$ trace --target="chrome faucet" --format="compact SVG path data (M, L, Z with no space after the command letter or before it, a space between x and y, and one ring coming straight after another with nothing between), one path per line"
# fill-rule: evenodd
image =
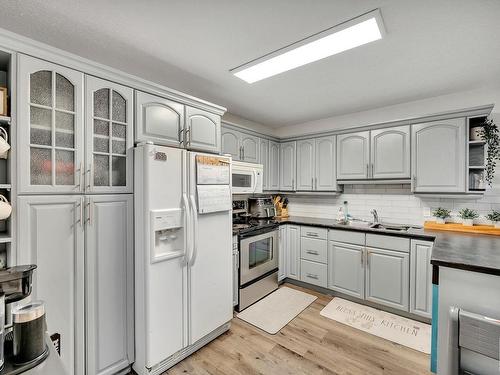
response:
M373 222L374 224L379 223L379 219L377 211L374 208L373 210L372 208L371 213L373 216Z

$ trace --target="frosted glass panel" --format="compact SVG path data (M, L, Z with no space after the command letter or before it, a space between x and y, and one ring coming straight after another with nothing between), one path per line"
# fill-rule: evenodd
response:
M72 83L62 75L56 73L56 108L70 111L74 111L74 87Z
M109 136L109 123L106 121L94 119L94 133L100 135Z
M74 115L72 114L65 113L56 111L55 117L56 121L56 129L62 129L67 130L73 132L74 130Z
M109 151L109 137L94 137L94 151L97 152L103 152L108 153Z
M30 135L30 142L31 144L42 145L51 146L52 140L52 134L51 130L45 129L31 128Z
M52 106L52 71L38 71L30 75L30 99L31 103L43 105L48 106Z
M116 140L112 140L112 153L117 154L121 154L125 155L126 153L126 145L125 141Z
M120 94L115 91L113 91L112 100L112 111L113 119L114 121L125 122L127 121L126 116L126 101Z
M109 119L109 89L104 88L94 92L94 116L102 118Z
M75 170L74 163L74 151L56 150L56 185L74 185L74 174Z
M48 149L30 148L30 170L31 172L30 181L32 185L52 185L52 151Z
M52 124L52 112L51 110L30 106L30 121L31 125L37 125L46 127L51 130Z
M126 184L126 159L127 158L123 157L114 156L113 158L112 156L112 185L115 186L125 186Z
M109 186L109 157L101 155L94 155L94 186Z
M126 125L114 124L112 125L113 129L112 133L113 137L126 139Z

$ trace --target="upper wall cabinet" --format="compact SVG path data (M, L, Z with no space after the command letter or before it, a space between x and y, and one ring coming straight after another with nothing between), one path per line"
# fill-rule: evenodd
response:
M466 147L466 141L465 118L458 118L447 120L424 123L413 125L412 130L412 171L413 175L412 184L412 190L415 192L465 192L466 187L465 174L466 165L465 161Z
M266 139L260 139L260 144L259 146L260 150L259 163L262 164L264 169L263 174L263 190L269 190L269 184L270 166L269 161L270 163L269 152L269 145L270 141Z
M220 153L221 149L221 116L199 109L190 107L186 107L186 138L186 147L191 150L211 152L214 153Z
M370 131L371 149L370 157L371 161L371 178L378 179L410 178L410 126L401 126L392 128L380 129Z
M367 179L369 175L369 147L370 135L368 131L339 135L337 135L337 180L358 180Z
M297 141L297 191L336 191L335 160L335 136L329 136L320 138Z
M280 190L287 191L294 191L296 187L295 183L296 173L296 141L280 143Z
M228 128L229 127L222 127L222 154L231 154L233 160L237 160L254 163L259 163L260 155L260 141L259 137Z
M95 193L125 193L133 191L133 172L132 153L134 145L133 134L133 89L87 75L86 80L86 171L85 175L86 179L85 188L86 192Z
M18 172L19 184L19 193L81 193L84 189L83 173L84 151L83 96L84 77L82 73L54 64L22 55L19 58L18 77L19 113L18 152L19 168Z
M280 187L279 179L280 173L280 144L276 142L269 141L269 180L268 178L269 184L269 190L278 190Z
M390 179L410 179L410 129L409 125L380 129L369 131L346 134L337 136L337 153L338 157L337 164L338 168L337 177L340 180Z
M136 142L143 142L150 141L158 145L173 146L178 147L183 146L184 139L184 105L172 101L167 99L142 92L136 90Z

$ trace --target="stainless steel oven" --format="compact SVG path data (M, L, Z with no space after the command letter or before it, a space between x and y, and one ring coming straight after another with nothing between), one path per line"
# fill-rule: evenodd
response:
M240 249L239 290L239 303L238 310L240 311L278 288L278 263L279 233L276 227L257 229L256 230L241 236L239 245Z

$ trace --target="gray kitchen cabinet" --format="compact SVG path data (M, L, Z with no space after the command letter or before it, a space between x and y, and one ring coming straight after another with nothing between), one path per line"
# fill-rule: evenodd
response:
M410 312L427 318L431 318L432 312L432 265L430 264L433 242L418 240L411 240L410 257Z
M412 126L412 192L441 192L446 193L465 192L466 188L466 125L464 117L446 120L416 124Z
M258 137L248 134L242 133L241 137L242 161L253 163L259 163L260 151L259 153L260 140Z
M20 54L18 70L18 137L19 141L17 150L18 162L18 194L33 193L56 193L75 194L82 193L84 189L83 173L84 151L83 91L84 87L84 74L61 66Z
M294 191L296 187L295 183L296 181L296 141L286 142L280 144L280 190L287 191Z
M43 299L47 313L46 316L47 330L49 334L59 333L61 342L60 355L65 367L71 374L80 375L85 374L85 323L84 266L85 260L84 239L83 196L68 195L62 196L54 195L52 196L24 196L18 198L18 232L23 234L18 239L17 264L36 264L37 268L33 276L33 286L32 299Z
M333 191L337 190L336 175L336 165L335 161L336 155L336 149L335 136L328 136L315 139L315 177L314 190L321 191Z
M104 195L90 196L86 197L87 213L85 235L86 272L85 276L86 284L86 337L87 375L112 375L128 367L134 360L134 342L133 253L133 195Z
M226 154L231 155L232 159L237 161L241 160L240 133L231 129L225 128L227 127L222 127L222 154Z
M315 168L315 139L308 139L304 140L297 141L296 148L297 146L297 153L296 157L297 169L296 176L297 180L296 191L310 191L314 190Z
M409 253L383 249L371 248L367 248L366 263L367 263L366 274L365 296L366 300L378 303L395 308L408 311L409 295Z
M370 158L371 162L370 169L370 177L376 179L403 179L410 178L410 125L397 127L380 129L370 131Z
M270 165L269 150L269 140L261 138L259 148L260 150L259 163L263 165L263 190L269 190Z
M269 190L279 190L280 186L280 144L273 141L269 141L269 180L268 186L269 184Z
M287 225L283 225L279 227L279 244L278 248L279 253L278 256L278 281L283 280L286 276L286 262L287 250L288 246Z
M328 288L336 291L362 299L364 298L364 285L365 275L364 250L363 246L354 245L332 241L329 241L328 268Z
M86 137L85 192L90 193L133 193L133 159L132 155L134 146L133 127L133 90L129 88L114 83L90 76L86 76L85 84L86 88Z
M185 112L185 147L190 150L207 152L220 154L221 150L221 116L200 109L187 106Z
M343 134L337 136L337 180L361 180L369 178L369 149L370 135L369 131L355 133Z
M300 280L300 226L292 225L287 225L287 233L286 252L285 261L286 277L294 279Z
M184 127L184 114L185 110L184 105L161 97L139 91L136 91L135 103L136 107L135 111L136 121L135 142L152 142L159 145L180 147L184 145L185 140Z

